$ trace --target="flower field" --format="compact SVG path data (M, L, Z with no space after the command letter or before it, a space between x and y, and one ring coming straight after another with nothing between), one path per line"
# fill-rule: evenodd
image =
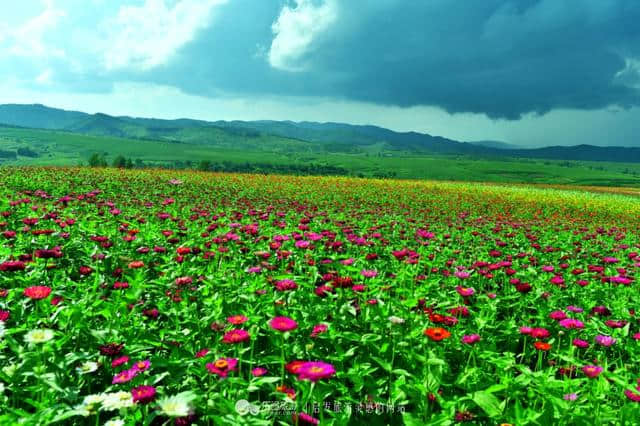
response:
M0 424L98 424L102 425L377 424L637 424L640 414L640 338L638 276L640 265L640 199L631 195L565 189L340 178L214 174L149 170L136 171L41 168L1 168L0 181Z

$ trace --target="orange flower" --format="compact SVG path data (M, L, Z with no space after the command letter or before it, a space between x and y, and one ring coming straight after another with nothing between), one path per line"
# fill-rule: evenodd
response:
M450 337L451 333L447 330L443 328L439 327L435 327L433 328L429 328L424 331L424 334L430 338L432 340L436 341L440 341Z
M538 341L534 343L535 348L538 350L543 351L547 351L551 349L551 344L544 342L540 341Z

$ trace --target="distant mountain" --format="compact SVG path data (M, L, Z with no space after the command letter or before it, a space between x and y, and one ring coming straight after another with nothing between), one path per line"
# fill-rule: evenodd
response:
M50 108L40 104L27 105L17 104L5 104L0 106L0 123L24 127L48 129L63 129L90 115L85 113L73 111L67 111L59 109Z
M405 152L409 154L431 154L464 155L486 158L500 158L511 157L593 161L640 162L640 148L602 147L587 145L559 146L531 149L525 149L507 143L494 141L462 142L418 132L398 132L371 125L355 125L340 123L295 122L289 121L219 121L211 122L188 119L167 120L150 118L116 117L104 114L89 114L52 108L41 105L24 105L8 104L0 106L0 124L25 127L68 131L74 133L116 137L177 142L202 145L214 145L221 148L267 150L272 147L293 152L321 152L364 153Z
M475 145L482 146L490 148L502 149L506 150L517 149L522 149L522 147L516 145L510 144L503 142L486 140L488 141L473 141L467 142Z

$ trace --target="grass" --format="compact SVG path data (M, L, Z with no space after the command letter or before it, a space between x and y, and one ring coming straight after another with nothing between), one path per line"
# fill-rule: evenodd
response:
M421 155L405 152L385 150L381 144L368 146L356 153L328 152L320 145L303 141L267 135L240 137L215 128L205 129L184 129L179 136L183 142L121 138L106 136L96 136L58 131L0 127L0 150L14 151L20 147L27 147L39 153L39 157L33 158L20 156L15 160L0 159L0 165L45 165L70 166L85 163L92 153L106 153L108 161L119 155L134 159L140 159L149 164L162 167L173 167L176 161L191 161L195 164L202 160L235 164L254 163L266 163L282 165L305 164L325 164L342 167L353 175L369 177L394 175L399 178L517 183L568 184L574 185L631 187L640 186L640 163L618 163L521 159L505 159L479 158L456 155Z

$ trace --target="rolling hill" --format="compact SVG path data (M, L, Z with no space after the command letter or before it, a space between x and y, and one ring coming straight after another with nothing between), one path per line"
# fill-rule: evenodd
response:
M307 152L334 152L377 155L385 152L398 153L444 155L464 155L482 158L526 158L563 160L625 162L640 162L640 148L618 147L601 147L589 145L559 146L530 149L524 149L502 142L489 141L473 142L462 142L418 132L398 132L371 125L355 125L340 123L294 122L290 121L207 121L187 119L166 120L149 118L117 117L99 113L95 114L61 110L40 105L24 105L9 104L0 106L0 123L24 127L67 131L80 134L176 142L223 147L231 147L262 151L271 149Z

